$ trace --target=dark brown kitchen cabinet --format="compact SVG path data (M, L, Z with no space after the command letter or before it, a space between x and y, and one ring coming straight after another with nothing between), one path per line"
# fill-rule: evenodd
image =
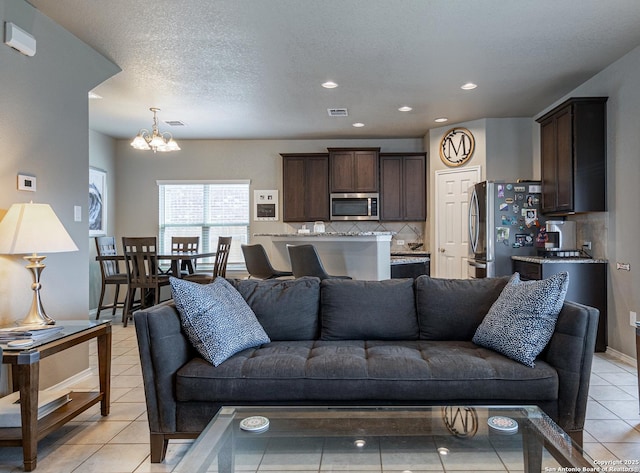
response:
M421 221L426 219L426 153L380 153L380 195L381 221Z
M378 178L379 170L379 148L364 148L360 149L344 148L328 148L329 153L330 171L330 185L331 193L346 193L379 192L379 182Z
M323 153L293 154L280 154L283 158L283 221L288 222L328 221L330 217L329 210L329 156Z
M513 260L513 272L519 272L522 280L541 280L563 271L567 271L569 275L569 284L565 300L588 305L599 310L599 317L595 352L606 352L607 341L607 262L578 262L568 259L567 262L562 261L544 262L545 260L536 262Z
M571 98L536 120L540 123L542 183L542 213L547 214L559 215L580 212L606 211L606 97Z

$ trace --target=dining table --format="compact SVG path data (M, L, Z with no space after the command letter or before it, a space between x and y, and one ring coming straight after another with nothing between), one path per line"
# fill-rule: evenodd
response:
M194 267L197 260L216 256L216 252L177 252L163 253L157 255L157 261L170 261L170 266L168 274L169 274L180 279L183 275L180 270L182 261L189 260L193 263L190 267ZM122 254L110 255L96 256L96 261L124 261L126 257Z

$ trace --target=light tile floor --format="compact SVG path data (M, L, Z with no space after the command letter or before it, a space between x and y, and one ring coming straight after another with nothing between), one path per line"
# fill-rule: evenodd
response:
M134 473L171 472L189 447L192 441L170 441L165 463L151 465L149 454L149 437L138 352L133 323L124 329L116 318L113 325L111 414L104 418L99 415L99 407L95 406L40 442L37 472L42 473ZM594 360L585 429L585 450L593 458L600 461L640 461L640 420L636 368L609 355L597 353ZM22 453L19 447L0 447L0 473L22 471ZM447 471L470 471L484 469L475 459L474 464L447 466ZM79 388L92 388L98 385L95 375L75 386ZM97 363L95 342L90 342L91 364L95 372ZM640 465L632 465L630 469L608 471L640 471ZM441 471L440 467L434 469L432 461L424 470ZM265 467L276 457L265 456ZM306 466L311 458L307 457L303 462ZM334 471L335 464L325 471ZM509 462L505 461L505 468L509 468ZM360 473L373 470L361 469Z

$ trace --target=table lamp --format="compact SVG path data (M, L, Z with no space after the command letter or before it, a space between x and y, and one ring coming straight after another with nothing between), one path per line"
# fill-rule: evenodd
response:
M40 276L45 266L42 262L46 257L37 253L49 253L79 251L77 247L49 204L22 203L12 205L0 223L0 254L27 254L22 258L29 262L26 266L32 273L33 280L32 289L34 291L33 300L30 311L24 319L20 321L20 325L52 325L56 322L45 313L41 300L40 293L41 286Z

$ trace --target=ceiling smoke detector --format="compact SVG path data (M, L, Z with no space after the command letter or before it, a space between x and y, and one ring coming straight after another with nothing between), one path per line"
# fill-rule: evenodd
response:
M329 116L334 117L346 117L348 116L348 112L347 108L329 108L328 110L327 108L328 114Z

